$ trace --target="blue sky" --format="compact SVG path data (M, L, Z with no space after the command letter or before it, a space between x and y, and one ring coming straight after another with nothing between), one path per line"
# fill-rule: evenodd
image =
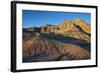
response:
M73 20L77 18L81 18L82 19L86 22L90 24L91 20L91 14L89 13L84 13L80 12L82 13L76 12L56 12L46 11L42 11L28 10L23 10L22 19L23 24L23 28L33 27L37 27L42 26L46 24L59 25L57 24L63 23L64 20Z

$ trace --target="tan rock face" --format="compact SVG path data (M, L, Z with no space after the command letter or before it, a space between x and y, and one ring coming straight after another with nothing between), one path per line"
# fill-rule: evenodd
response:
M91 28L90 29L90 24L85 23L84 21L80 19L78 19L74 20L74 22L75 24L80 26L85 32L90 32Z
M65 21L61 24L57 25L52 25L48 24L44 26L40 27L42 28L29 29L28 31L31 31L29 32L24 31L26 32L24 33L29 35L25 35L23 39L23 51L22 49L23 55L23 62L31 62L48 61L53 61L70 60L79 60L90 59L91 55L90 45L91 41L90 42L91 38L90 40L91 37L90 32L90 25L86 23L82 20L81 19L78 19L70 21Z
M90 25L85 22L84 21L80 19L76 19L76 20L69 21L65 21L61 24L56 26L53 26L47 25L42 28L43 30L48 32L53 31L51 32L56 32L60 30L67 30L65 31L69 30L72 30L77 29L73 26L75 25L73 24L78 25L86 32L90 32Z
M50 25L42 27L42 31L45 32L51 32L55 34L61 34L67 36L73 37L73 38L85 40L89 42L90 42L90 36L85 33L90 33L90 25L86 23L82 20L81 19L77 19L75 20L69 21L65 21L61 24L56 26L50 26ZM78 27L77 28L77 26L78 26ZM80 31L80 29L81 29L81 30Z

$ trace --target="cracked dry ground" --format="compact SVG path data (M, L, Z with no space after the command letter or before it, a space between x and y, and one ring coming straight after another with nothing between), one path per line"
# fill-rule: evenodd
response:
M37 62L52 61L56 61L71 60L81 60L90 59L90 50L88 50L78 45L72 43L68 43L62 42L55 40L41 37L31 36L27 36L29 37L25 37L23 40L23 62Z

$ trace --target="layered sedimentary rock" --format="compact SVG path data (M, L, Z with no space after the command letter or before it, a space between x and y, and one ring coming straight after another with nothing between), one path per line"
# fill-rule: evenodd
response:
M38 28L34 27L28 28L23 30L23 52L22 50L23 54L23 62L31 62L48 61L53 61L70 60L79 60L90 59L91 54L90 43L91 45L90 37L91 39L90 30L90 25L86 23L82 20L81 19L78 19L70 21L65 21L62 23L57 25L53 25L47 24L43 26Z

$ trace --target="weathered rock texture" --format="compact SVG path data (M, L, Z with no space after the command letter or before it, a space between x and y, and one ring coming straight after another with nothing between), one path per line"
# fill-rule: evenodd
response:
M61 24L57 25L52 25L46 24L48 25L43 26L40 28L32 28L24 29L23 40L23 62L31 62L48 61L53 61L70 60L79 60L90 59L91 54L90 43L91 42L90 39L91 35L90 34L90 25L86 23L83 20L79 19L75 19L77 20L69 21L65 21Z

